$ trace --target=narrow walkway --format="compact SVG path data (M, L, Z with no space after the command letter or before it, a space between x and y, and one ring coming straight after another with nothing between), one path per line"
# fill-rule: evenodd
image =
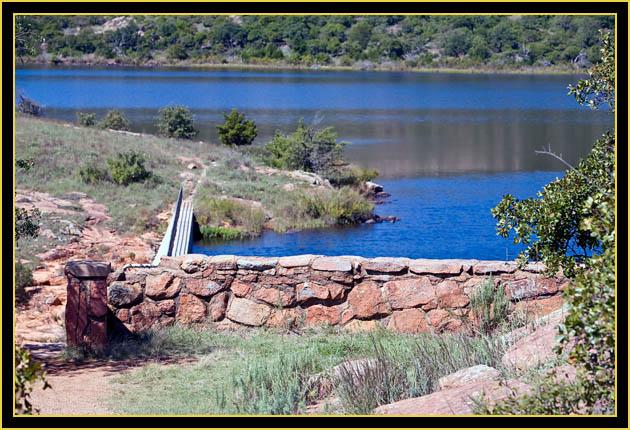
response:
M175 227L175 234L171 256L179 256L188 254L190 250L192 238L193 205L191 200L187 200L182 202L179 216L177 224Z

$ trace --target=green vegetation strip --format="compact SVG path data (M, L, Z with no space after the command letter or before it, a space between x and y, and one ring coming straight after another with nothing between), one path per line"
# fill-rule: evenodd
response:
M501 330L494 334L471 337L464 335L407 335L380 330L369 333L354 333L332 328L307 329L300 335L276 330L251 328L230 332L219 332L210 327L202 328L176 326L149 332L133 340L120 340L111 346L110 358L121 359L137 357L182 356L194 354L197 361L173 365L149 364L132 373L114 378L109 405L116 414L165 414L169 415L208 414L302 414L308 405L334 394L342 400L343 407L333 407L327 413L366 414L379 405L407 398L428 394L436 390L438 378L473 365L484 364L497 368L506 376L513 376L501 365L501 358L508 345L500 338ZM342 372L340 381L332 391L321 391L336 364L357 359L371 359L374 368L370 367L368 377L356 378Z

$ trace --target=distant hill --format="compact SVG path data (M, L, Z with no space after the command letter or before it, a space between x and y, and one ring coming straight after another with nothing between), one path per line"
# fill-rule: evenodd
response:
M614 16L555 16L551 15L473 16L346 16L258 16L240 15L150 16L138 15L133 16L19 16L16 20L16 53L23 62L56 63L115 63L145 65L186 64L261 64L311 67L315 65L335 67L412 69L423 68L479 68L502 70L525 68L584 69L599 59L598 30L614 31Z

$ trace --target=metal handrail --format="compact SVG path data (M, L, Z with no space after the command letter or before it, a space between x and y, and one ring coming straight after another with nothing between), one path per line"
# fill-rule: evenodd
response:
M173 228L171 232L171 236L169 242L168 250L166 255L169 256L172 254L173 247L176 234L176 228L178 224L178 220L179 218L182 201L183 193L183 186L181 186L179 191L177 200L173 217Z

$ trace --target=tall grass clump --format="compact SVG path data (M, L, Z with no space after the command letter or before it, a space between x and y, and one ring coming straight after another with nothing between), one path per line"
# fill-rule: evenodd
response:
M310 228L353 224L369 218L372 214L374 207L363 198L358 191L350 187L343 187L339 189L334 189L315 192L296 191L287 195L286 199L275 208L274 215L285 223L285 228Z
M313 348L301 351L281 352L264 360L257 358L248 360L244 372L232 376L232 383L234 390L233 402L239 414L288 415L297 414L305 411L309 385L308 381L310 376L322 370L321 359Z
M196 218L200 226L201 232L209 238L222 236L225 238L233 237L227 229L233 230L237 227L245 232L260 233L266 218L265 212L261 209L236 200L219 198L210 196L207 189L204 194L198 198L195 203L196 213ZM232 227L225 226L226 223Z
M337 391L346 411L353 414L369 414L378 406L409 398L427 395L437 390L439 378L468 367L483 364L503 370L501 359L507 347L500 338L483 335L474 338L461 334L445 334L440 336L430 335L423 335L416 338L414 342L392 344L381 341L374 341L374 355L375 359L358 371L356 367L342 365Z
M471 312L474 319L475 329L481 333L488 334L495 330L501 325L507 323L509 319L508 316L511 304L504 287L500 281L496 287L491 276L485 279L473 292L470 297L470 302Z

